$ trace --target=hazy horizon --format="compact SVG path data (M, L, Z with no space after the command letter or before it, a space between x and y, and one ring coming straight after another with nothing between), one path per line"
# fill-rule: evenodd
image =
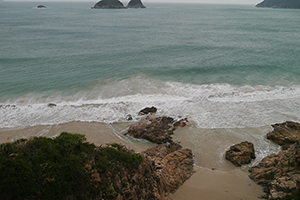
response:
M214 4L250 4L255 5L263 1L263 0L220 0L177 0L143 0L141 1L145 4L150 3L195 3ZM60 2L58 1L65 2L96 2L93 0L0 0L1 1L8 2L12 1L23 2ZM129 2L129 0L121 0L121 2L125 3ZM95 0L97 1L99 0Z

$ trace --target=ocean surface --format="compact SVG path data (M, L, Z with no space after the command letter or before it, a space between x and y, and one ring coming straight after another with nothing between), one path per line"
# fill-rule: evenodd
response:
M250 5L177 4L145 3L146 9L131 9L111 10L91 9L93 2L78 3L45 2L46 9L37 9L38 2L0 2L0 128L19 128L38 125L57 124L75 121L115 123L126 122L126 115L131 114L135 121L139 119L138 113L143 107L154 106L158 108L157 116L188 117L190 125L180 137L183 143L193 147L196 155L205 152L198 146L201 142L216 150L221 158L229 144L245 140L254 141L258 146L259 157L278 151L279 147L275 146L265 139L265 133L271 129L269 125L289 120L300 122L300 10L288 9L260 9ZM205 162L200 159L197 164L205 166ZM55 103L56 107L49 107L48 103ZM222 167L224 163L213 163Z

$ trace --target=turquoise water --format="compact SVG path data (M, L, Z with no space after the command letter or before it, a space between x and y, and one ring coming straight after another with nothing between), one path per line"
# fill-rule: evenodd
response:
M0 127L15 127L42 124L52 124L78 120L108 122L124 121L127 114L131 114L138 120L137 112L142 108L148 106L156 106L159 110L159 115L186 116L200 127L213 128L257 127L288 120L300 121L299 101L300 97L300 10L284 9L259 9L249 5L167 4L146 4L146 9L99 10L90 8L95 3L45 3L47 9L36 9L37 3L0 2L0 105L16 105L16 107L2 106L0 110ZM46 107L49 102L57 104L55 108Z

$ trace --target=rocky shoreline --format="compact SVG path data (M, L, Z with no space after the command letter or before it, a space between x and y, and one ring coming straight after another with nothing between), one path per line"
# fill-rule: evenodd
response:
M249 168L250 175L248 176L255 182L263 187L265 194L262 198L276 200L285 199L300 199L300 124L295 122L288 121L284 123L272 125L273 130L266 135L268 139L281 146L283 150L276 154L272 154L266 157L256 166ZM243 142L233 146L226 153L226 159L232 162L236 166L240 166L251 162L251 159L255 158L253 143Z
M86 142L85 136L78 134L72 134L65 132L54 138L40 137L35 137L31 139L20 139L13 142L1 144L0 153L0 179L0 196L6 199L26 199L30 198L43 199L39 198L41 195L46 197L50 196L54 199L102 199L123 200L127 199L138 200L142 199L165 200L172 200L172 195L185 181L191 177L194 172L194 157L191 149L185 149L179 144L173 142L171 138L145 150L138 154L132 149L120 143L110 143L97 146L93 143ZM168 117L158 117L153 124L148 127L148 135L153 134L159 138L158 132L165 136L165 128L170 126L170 132L180 126L181 122L175 121ZM17 193L12 191L11 186L20 188ZM141 121L151 120L152 111L147 117ZM28 166L35 166L33 171L27 170ZM21 170L18 174L10 170L11 169ZM21 185L16 185L15 180L23 180L18 182ZM39 187L34 188L32 184L38 184ZM152 125L154 125L156 131L149 131L153 129ZM30 179L24 179L21 177L33 177ZM60 187L56 187L56 185L64 185ZM167 121L160 119L170 119ZM72 162L76 159L76 164Z

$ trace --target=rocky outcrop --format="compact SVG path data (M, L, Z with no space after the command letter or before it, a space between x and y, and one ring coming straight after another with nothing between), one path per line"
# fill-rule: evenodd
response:
M153 107L147 107L141 110L138 114L141 115L146 115L150 113L151 114L153 114L157 112L157 108L152 106Z
M131 200L149 199L160 200L158 199L167 200L171 200L171 195L170 190L168 190L164 183L164 179L157 172L156 166L154 161L145 157L144 158L143 162L134 170L129 171L125 168L121 167L116 174L102 174L99 176L99 180L108 182L111 187L112 191L115 191L114 198L109 198L112 199L120 200L133 199ZM103 148L113 148L133 154L135 154L134 150L131 149L121 144L108 144L103 146ZM113 169L117 166L112 166ZM151 148L148 150L151 151Z
M287 149L282 151L277 154L273 154L263 159L257 166L250 168L250 178L260 185L264 186L264 189L267 194L269 199L280 199L284 198L288 195L290 195L299 190L300 172L300 147L298 143L292 145Z
M279 8L293 8L300 9L300 1L298 0L264 0L264 1L256 5L256 7L262 7Z
M127 8L147 8L142 4L141 0L132 0L128 3Z
M183 127L186 125L187 119L182 119L176 122L173 118L169 117L160 117L152 118L148 117L148 118L142 120L136 124L130 126L125 134L137 138L145 139L159 144L162 143L171 142L172 140L173 131L178 127Z
M279 124L276 124L272 125L273 129L273 131L268 133L266 137L275 143L281 145L289 145L295 143L295 142L300 141L300 124L295 122L287 121L287 122Z
M102 0L98 2L91 8L102 9L123 9L127 7L124 7L123 3L117 0Z
M277 154L273 154L265 158L256 166L249 169L250 173L250 178L259 184L263 186L266 193L269 199L283 199L290 195L293 195L298 192L299 194L300 186L300 142L299 138L300 130L300 124L293 122L284 122L286 123L272 125L274 129L273 131L267 134L267 137L276 143L281 145L284 149Z
M188 149L182 149L181 145L173 143L166 145L158 145L148 149L142 153L145 159L153 162L155 166L156 171L155 172L157 176L161 179L164 186L164 190L168 192L173 192L181 186L185 181L191 177L194 172L193 167L194 162L193 157L192 151Z
M253 160L251 159L255 159L255 153L253 144L247 141L231 146L229 150L226 151L225 158L231 162L236 166L241 166L241 165L250 163Z

